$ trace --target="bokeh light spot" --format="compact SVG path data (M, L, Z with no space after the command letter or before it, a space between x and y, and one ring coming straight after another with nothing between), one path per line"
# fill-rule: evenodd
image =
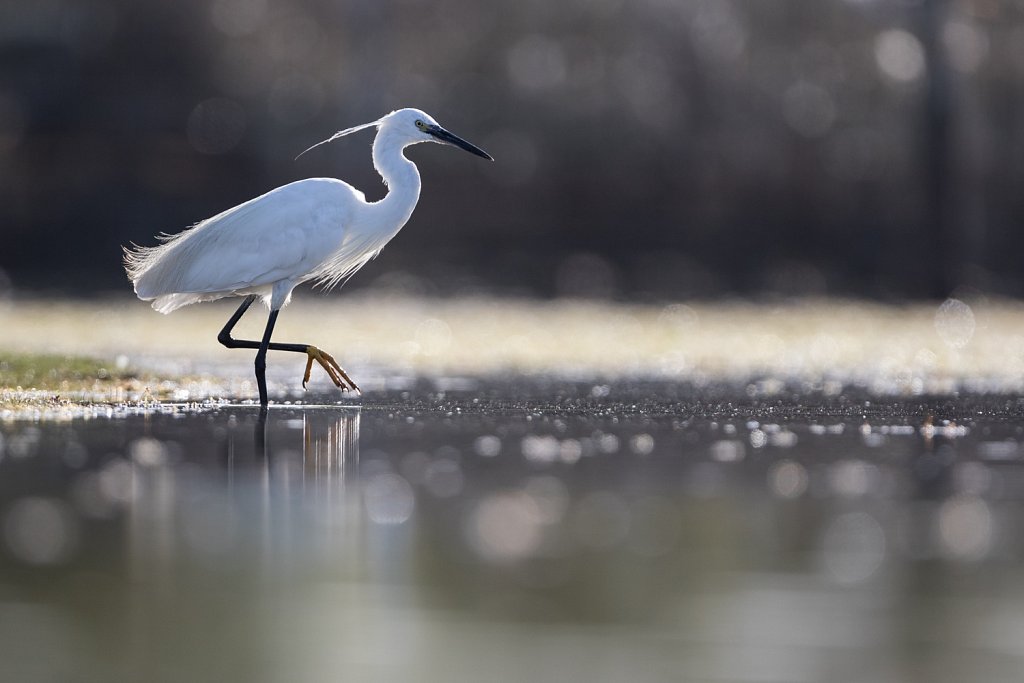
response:
M918 39L907 31L898 29L889 29L880 33L875 42L875 60L882 73L894 81L902 83L911 83L922 78L926 69L925 53L923 47Z
M633 452L639 455L648 455L654 450L655 442L653 436L647 433L641 433L631 438L630 443L630 447Z
M987 503L979 498L966 496L962 496L943 501L939 511L938 524L941 546L945 554L951 558L968 561L978 561L984 559L990 552L993 545L995 526L991 512Z
M942 42L945 48L950 64L959 71L970 74L976 72L988 57L990 46L989 39L986 33L973 24L959 20L947 22L942 33Z
M536 435L531 435L523 438L521 448L523 454L527 460L535 462L553 462L558 459L561 450L560 442L556 437L548 435L544 436Z
M737 462L743 460L745 456L745 447L743 442L735 439L722 439L712 443L710 447L710 454L712 459L719 462ZM752 436L752 444L754 448L759 448L763 446L765 442ZM754 430L762 435L764 434L758 430Z
M211 98L196 105L188 117L187 126L187 137L192 147L201 153L210 154L223 154L237 146L244 134L246 127L246 118L244 109L236 101L225 98Z
M167 457L166 446L160 441L150 437L142 437L131 442L128 449L132 461L144 467L157 467L165 464Z
M134 497L134 481L132 465L123 459L118 458L110 461L99 472L99 480L100 490L107 500L120 504L129 503Z
M969 305L962 301L951 298L943 302L936 312L934 320L934 327L943 342L953 349L962 349L969 343L974 334L976 326L975 317L973 311Z
M841 497L852 498L865 496L872 490L872 486L877 478L877 467L862 460L852 459L844 459L833 464L828 471L828 481L833 491Z
M487 496L475 508L469 517L467 532L469 543L479 555L488 560L499 562L510 562L523 559L534 552L542 540L541 523L542 515L533 497L520 492L503 492Z
M568 69L565 52L558 42L538 34L532 34L523 38L510 49L507 58L509 74L514 84L523 89L532 90L539 90L557 87L565 81Z
M709 61L732 62L743 56L747 41L747 33L733 4L724 0L706 0L700 2L690 25L690 37L695 50L700 57Z
M443 458L432 461L426 466L423 477L424 486L431 494L439 498L451 498L461 493L464 485L464 476L458 463L452 459Z
M772 465L768 473L768 482L774 494L780 498L793 499L800 497L807 490L809 478L805 467L799 463L791 460L782 460Z
M56 499L37 497L26 497L18 500L10 507L4 519L4 536L10 552L18 559L28 564L43 565L57 564L66 560L77 543L78 531L76 519L66 504Z
M370 477L363 488L364 503L368 516L373 522L383 525L397 525L408 521L412 514L415 506L415 497L411 486L404 478L397 474L384 472Z
M881 568L886 556L886 542L884 532L876 519L865 512L851 512L840 515L831 522L826 529L821 549L823 564L830 575L838 582L844 584L852 584L861 583L869 579Z
M500 454L502 443L499 437L492 435L483 435L475 438L473 447L475 452L479 455L485 457L494 457Z
M235 37L251 34L261 27L266 13L268 4L267 0L215 0L210 7L210 20L214 26L228 36Z
M548 475L539 475L530 478L523 489L525 494L533 500L540 521L544 524L556 524L562 520L569 506L569 493L564 483L556 477Z

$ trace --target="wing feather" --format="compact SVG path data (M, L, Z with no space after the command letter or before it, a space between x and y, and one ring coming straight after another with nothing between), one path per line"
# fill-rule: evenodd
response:
M162 243L152 247L133 247L125 250L125 267L138 295L143 300L162 299L171 309L197 301L218 298L238 291L268 286L283 280L292 280L296 283L321 275L324 264L334 260L334 254L345 245L346 229L353 221L354 207L363 201L363 195L343 181L317 178L291 183L209 218L178 234L161 236Z

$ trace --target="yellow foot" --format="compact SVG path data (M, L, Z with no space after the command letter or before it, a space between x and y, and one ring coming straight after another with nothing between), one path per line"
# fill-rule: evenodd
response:
M323 367L335 385L343 390L351 390L361 393L358 387L339 365L331 355L313 346L307 346L307 362L302 383L304 389L310 378L311 368L314 360Z

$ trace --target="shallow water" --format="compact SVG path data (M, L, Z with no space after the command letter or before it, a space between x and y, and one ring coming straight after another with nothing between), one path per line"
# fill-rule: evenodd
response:
M849 390L834 396L802 388L654 383L488 382L446 379L338 403L334 394L271 409L263 422L254 406L213 403L113 409L105 418L0 423L0 680L30 680L419 680L742 681L1017 680L1024 657L1024 533L1024 404L1011 396L876 400Z

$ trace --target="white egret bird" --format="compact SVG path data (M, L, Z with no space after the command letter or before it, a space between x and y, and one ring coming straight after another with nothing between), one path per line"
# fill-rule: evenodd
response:
M363 193L338 178L312 178L290 183L207 219L176 235L159 235L162 245L125 248L125 267L137 295L163 314L190 304L233 296L246 297L217 336L220 343L229 348L257 349L254 366L262 409L268 405L265 371L268 349L307 354L303 385L308 381L313 361L317 361L341 390L359 389L332 356L309 344L270 342L279 310L289 302L294 287L311 279L329 288L341 283L378 254L408 221L420 196L421 182L417 167L403 155L405 147L426 141L452 145L489 160L488 153L442 128L432 117L417 109L406 108L392 112L379 120L343 130L309 149L365 128L378 128L372 149L373 164L389 189L380 201L367 202ZM231 329L259 296L271 310L261 342L232 338Z

